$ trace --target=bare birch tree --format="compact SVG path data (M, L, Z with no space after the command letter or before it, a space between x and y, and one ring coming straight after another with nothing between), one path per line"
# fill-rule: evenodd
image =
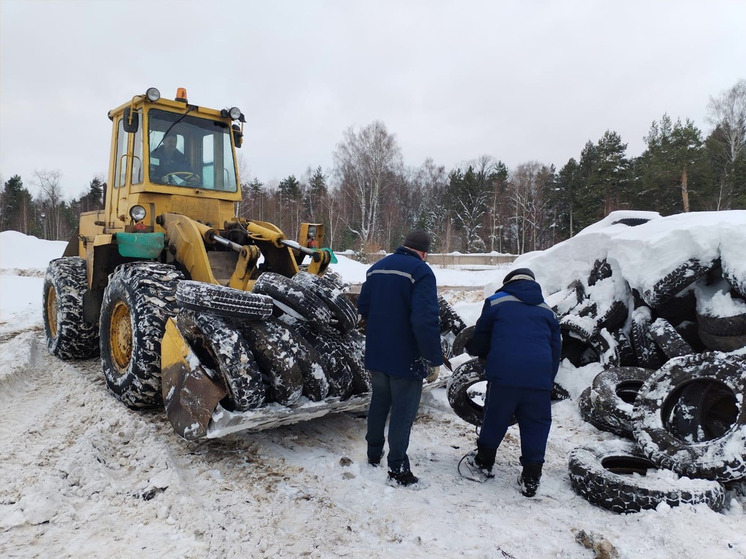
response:
M45 170L35 170L34 174L36 186L40 189L40 197L45 215L45 229L46 233L50 239L57 240L62 238L61 206L63 201L60 182L62 174L59 170L53 170L49 171Z
M721 209L721 205L725 205L727 210L727 199L733 186L731 182L731 172L737 160L746 153L746 80L741 79L732 88L726 91L717 98L711 98L708 105L708 120L715 126L723 146L723 154L725 162L724 173L720 181L717 200L717 210Z
M379 121L375 121L356 133L352 127L344 131L344 139L337 147L334 153L335 169L343 188L353 200L358 214L353 220L348 220L347 226L360 240L363 247L373 241L378 232L380 221L379 213L382 195L392 182L400 175L403 166L401 152L394 135L388 133L384 124Z

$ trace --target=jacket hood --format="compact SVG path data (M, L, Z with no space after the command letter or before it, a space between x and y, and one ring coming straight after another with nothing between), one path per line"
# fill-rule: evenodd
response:
M498 291L504 292L514 296L526 303L534 305L537 305L543 302L543 297L540 285L536 281L526 280L515 280L503 285Z

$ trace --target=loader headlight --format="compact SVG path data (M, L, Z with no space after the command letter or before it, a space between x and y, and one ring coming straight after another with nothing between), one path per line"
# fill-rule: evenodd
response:
M228 116L233 120L240 120L243 116L239 108L233 107L229 109L222 109L221 113L223 117Z
M147 89L146 94L147 99L152 102L157 102L160 98L160 93L158 89L154 87L151 87Z
M240 109L236 107L232 107L229 111L229 115L233 120L237 120L241 117L241 113Z
M139 205L135 205L129 210L130 215L134 221L141 221L145 218L146 214L145 208Z

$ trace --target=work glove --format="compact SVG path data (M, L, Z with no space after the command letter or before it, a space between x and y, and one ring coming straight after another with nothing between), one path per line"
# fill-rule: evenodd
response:
M437 380L439 376L439 372L440 368L439 366L433 366L429 367L429 373L427 377L425 379L426 382L431 383Z

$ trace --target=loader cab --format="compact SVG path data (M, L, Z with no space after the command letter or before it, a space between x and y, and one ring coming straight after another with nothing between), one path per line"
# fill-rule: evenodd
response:
M143 95L137 95L129 102L109 112L109 117L113 122L111 153L104 223L105 232L130 231L137 226L137 231L158 231L157 215L167 212L184 214L202 222L220 224L234 216L234 206L241 198L235 151L241 144L244 115L236 108L219 110L188 104L185 89L179 88L174 100L161 98L157 89L151 88Z

